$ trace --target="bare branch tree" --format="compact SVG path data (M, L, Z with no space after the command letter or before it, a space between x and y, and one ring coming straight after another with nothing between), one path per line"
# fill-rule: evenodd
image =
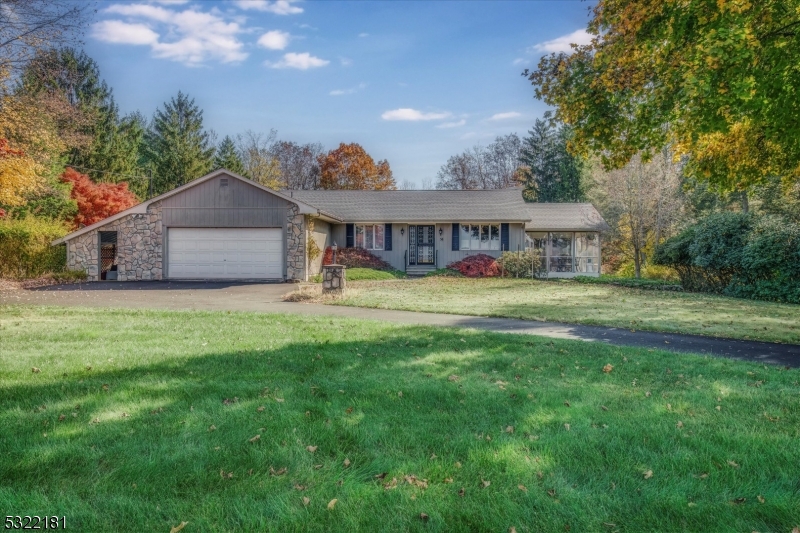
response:
M515 133L504 136L498 136L493 143L486 147L477 145L461 154L450 157L437 174L436 188L441 189L496 189L512 187L517 184L518 171L520 167L521 141Z
M79 45L81 36L95 10L93 2L78 2L71 0L1 0L0 5L0 79L5 80L14 74L41 50L50 48Z
M416 183L413 182L407 179L405 179L398 185L398 189L401 190L414 190L417 188Z
M269 147L273 157L277 160L282 178L288 189L305 190L319 189L320 175L320 169L318 158L324 151L321 143L310 143L301 145L290 141L276 141Z
M267 135L249 130L243 134L237 136L238 149L247 177L269 188L276 189L284 188L286 184L282 178L280 164L273 154L271 149L274 143L277 131L273 129Z

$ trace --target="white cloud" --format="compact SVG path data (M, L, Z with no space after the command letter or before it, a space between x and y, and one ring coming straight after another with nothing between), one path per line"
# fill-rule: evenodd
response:
M536 44L528 49L529 53L540 52L552 53L555 52L566 52L568 53L573 51L571 44L585 45L590 43L593 36L583 29L579 29L569 34L558 37L552 40Z
M257 44L262 47L273 50L284 50L288 45L291 37L289 33L284 32L277 30L273 30L264 34L258 39Z
M362 38L370 36L369 35L369 33L360 33L359 35L358 33L358 37Z
M381 118L388 121L418 121L441 120L449 117L450 113L442 112L444 113L426 113L410 108L400 108L393 110L387 111L382 114Z
M465 119L460 119L462 120L451 122L447 122L439 125L435 127L445 129L448 128L454 128L463 126L467 123Z
M146 45L152 45L158 42L159 35L147 26L143 24L134 24L116 20L105 20L97 23L93 25L91 35L95 38L102 41L117 44Z
M521 114L517 112L504 112L502 113L498 113L491 116L488 120L493 121L498 121L511 119L516 118L521 116Z
M292 68L302 70L307 70L311 68L316 68L328 65L330 61L313 56L308 53L286 53L280 61L274 63L268 62L264 62L267 66L280 69L285 68Z
M343 95L352 94L364 89L367 85L364 83L360 83L359 85L348 89L342 89L332 90L329 94L332 96L339 96Z
M303 9L292 4L298 0L278 0L274 1L262 0L235 0L235 5L244 10L255 10L265 12L270 12L279 15L289 15L303 13Z
M529 63L529 60L524 58L517 58L513 60L512 64L516 66L517 65L521 65Z
M104 12L128 17L128 21L116 20L107 20L96 23L92 26L92 35L100 41L118 44L148 45L155 57L181 62L189 66L198 66L210 60L215 60L225 63L239 62L247 58L248 54L243 51L243 43L236 37L244 31L238 23L225 21L216 9L211 12L198 11L194 6L181 11L148 4L118 4L108 7Z

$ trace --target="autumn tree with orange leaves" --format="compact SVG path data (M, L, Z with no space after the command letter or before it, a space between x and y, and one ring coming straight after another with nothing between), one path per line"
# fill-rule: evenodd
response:
M90 225L139 203L137 198L128 188L127 183L112 184L108 183L95 183L86 175L78 172L71 168L67 168L60 179L63 183L72 183L71 198L77 202L78 212L73 221L75 227Z
M342 142L339 147L319 156L320 172L320 188L325 189L352 190L393 190L397 187L387 160L375 162L371 156L357 143L346 144Z

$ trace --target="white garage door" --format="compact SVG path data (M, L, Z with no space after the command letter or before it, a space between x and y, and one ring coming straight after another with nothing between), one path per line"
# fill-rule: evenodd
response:
M278 279L282 278L283 249L282 230L278 228L169 228L168 233L168 277L172 279Z

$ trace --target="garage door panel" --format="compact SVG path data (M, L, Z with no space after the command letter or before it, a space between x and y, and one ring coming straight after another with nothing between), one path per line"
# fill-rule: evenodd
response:
M250 278L265 279L282 279L283 251L282 229L276 228L169 228L168 233L168 277L175 279L246 279Z

